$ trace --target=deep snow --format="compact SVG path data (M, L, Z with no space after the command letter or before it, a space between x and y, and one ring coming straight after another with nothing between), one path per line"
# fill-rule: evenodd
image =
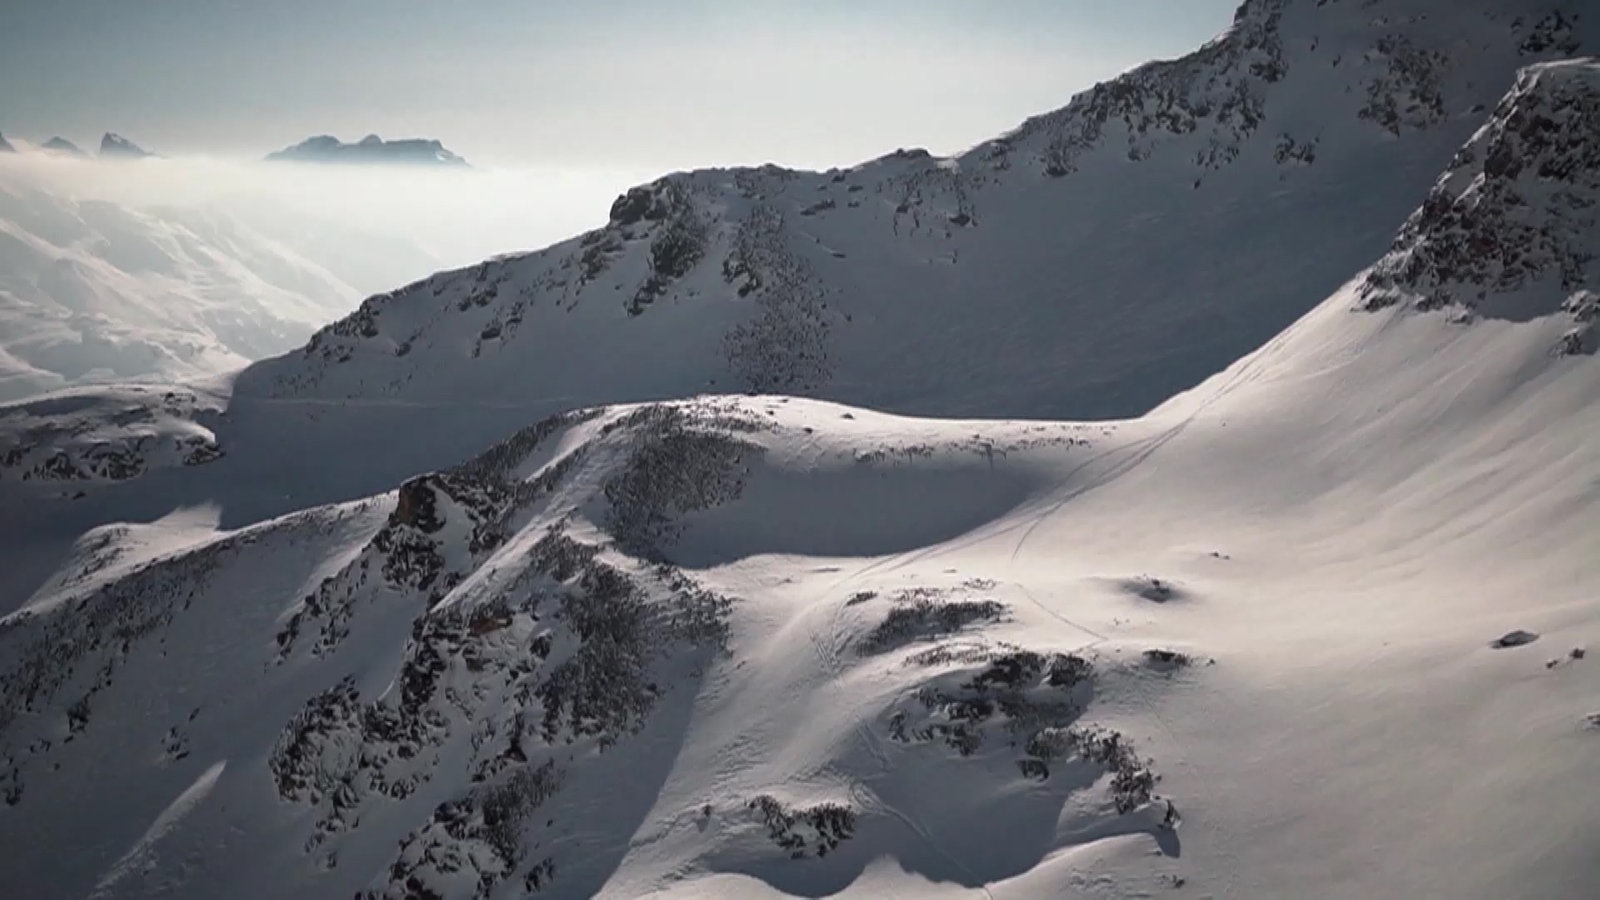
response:
M1581 48L1581 31L1539 3L1249 2L1230 37L1177 64L1144 69L1008 136L953 162L898 155L846 173L691 172L619 200L609 227L574 244L433 278L376 300L298 353L175 395L85 392L9 409L4 433L38 435L0 483L11 615L0 624L0 880L36 896L865 896L1582 897L1596 881L1597 692L1600 378L1593 351L1598 62L1509 67ZM110 442L146 463L122 478L83 463ZM617 405L741 383L827 398L760 393ZM1118 121L1130 95L1157 126L1123 143ZM189 464L172 450L187 435L213 441L223 455ZM80 478L12 477L46 464L58 444ZM1303 152L1276 137L1325 122L1309 166ZM1239 97L1232 117L1193 116L1194 108ZM1269 118L1238 132L1257 88Z

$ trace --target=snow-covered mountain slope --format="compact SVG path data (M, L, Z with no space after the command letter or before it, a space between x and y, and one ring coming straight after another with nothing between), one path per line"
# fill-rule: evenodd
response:
M0 881L33 896L686 897L880 896L1583 897L1600 876L1592 843L1600 818L1583 786L1600 780L1600 554L1600 363L1572 333L1574 301L1595 291L1593 209L1600 61L1529 68L1382 254L1266 345L1137 419L1106 423L921 419L781 396L712 397L564 413L527 427L470 460L352 502L316 506L236 530L199 505L145 525L93 529L24 609L0 623ZM129 492L226 479L232 453L212 464L127 481Z
M140 379L174 380L214 375L296 346L329 319L350 311L360 294L343 280L286 245L234 219L179 210L135 207L102 199L79 198L65 180L38 177L38 163L9 157L0 169L0 398L12 399L80 382ZM55 167L94 164L60 161Z
M673 175L619 197L606 227L544 250L486 261L371 298L296 353L254 365L237 379L219 437L235 449L224 467L256 500L228 505L231 525L290 510L261 485L293 485L302 502L352 499L477 451L527 421L579 406L741 390L784 391L917 415L1063 417L1133 416L1188 388L1272 336L1384 251L1388 238L1509 85L1518 66L1592 47L1595 18L1560 0L1385 1L1250 0L1229 32L1187 58L1141 67L952 160L907 150L846 171L710 170ZM134 502L131 515L160 515L159 499ZM280 435L293 433L298 443L286 453Z
M118 481L141 476L152 467L205 465L223 455L212 432L197 421L204 412L221 410L222 398L182 387L130 385L61 391L39 399L0 408L0 477L22 481L55 482L68 497L83 497L77 486L82 482Z
M1518 66L1588 46L1590 22L1569 4L1523 0L1329 2L1250 0L1230 32L1189 57L1139 68L952 160L909 150L844 171L708 170L670 176L618 199L607 227L548 249L451 272L369 300L352 316L324 330L301 354L258 366L239 382L242 394L286 399L381 398L425 404L468 396L502 402L586 403L748 389L813 395L918 414L1104 417L1140 413L1216 371L1282 329L1380 254L1388 237L1505 90Z

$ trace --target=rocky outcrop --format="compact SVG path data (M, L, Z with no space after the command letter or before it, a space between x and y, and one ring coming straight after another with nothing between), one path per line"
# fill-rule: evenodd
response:
M183 388L166 389L132 386L85 396L82 402L71 394L0 408L0 480L62 485L75 490L98 483L130 480L155 469L205 465L225 455L216 435L195 420L213 407L211 401Z
M1287 0L1248 0L1238 11L1231 31L1198 51L1175 61L1150 63L1113 80L1099 84L1061 110L1032 119L994 148L997 163L1005 165L1010 145L1042 140L1041 161L1045 175L1059 178L1077 172L1081 158L1103 145L1113 135L1125 136L1129 160L1146 160L1163 137L1197 134L1205 138L1193 161L1200 167L1214 169L1232 162L1263 122L1267 86L1283 79L1288 71L1279 26Z
M739 297L753 297L759 311L726 333L722 345L729 366L751 390L762 392L805 393L823 386L831 373L829 346L833 320L828 314L822 287L810 263L789 248L790 236L782 213L772 205L762 204L752 209L739 224L728 254L722 265L723 281L734 286Z
M1082 721L1100 675L1092 659L1075 654L1043 653L1007 645L945 641L911 655L906 662L914 666L941 667L959 665L928 678L923 686L892 709L886 719L887 737L893 741L911 745L941 744L961 757L972 757L997 740L1014 749L1017 771L1023 777L1046 782L1063 767L1078 765L1111 775L1107 788L1111 808L1120 816L1142 809L1158 798L1155 791L1159 778L1151 761L1138 755L1127 738L1115 730Z
M306 604L293 628L297 633L330 606L325 597L370 594L361 572L385 570L388 589L428 595L427 611L415 620L395 689L368 700L348 681L313 697L285 729L268 763L281 796L319 809L307 851L322 853L325 843L358 825L372 805L402 801L443 775L449 799L404 839L383 883L364 897L446 896L464 873L482 898L513 878L524 891L537 891L560 877L557 859L535 851L554 820L532 814L561 791L576 749L609 747L642 729L661 697L725 641L731 600L701 588L690 577L665 563L644 563L577 538L555 524L514 553L492 553L512 536L493 529L566 484L573 465L555 465L530 482L514 477L514 469L548 437L593 413L543 422L455 471L414 479L403 486L387 524L364 554ZM657 539L670 511L718 503L728 457L701 419L664 407L646 407L607 424L584 457L624 450L613 477L600 482L621 546ZM492 570L497 590L454 600L464 572ZM448 748L470 744L464 772L438 770ZM435 562L429 571L390 572L398 555ZM359 611L347 601L338 615L344 634ZM295 652L295 635L280 636L280 660Z
M769 840L793 859L821 858L853 836L859 816L851 807L833 803L825 803L804 807L789 806L770 795L760 795L747 802L747 809L758 815Z
M648 275L635 290L625 307L630 315L637 315L666 294L676 282L686 276L705 255L707 239L707 228L686 185L664 179L652 186L649 208L641 216L650 234L648 249ZM634 206L625 206L622 217L627 218L634 210Z
M1379 309L1406 302L1420 309L1452 308L1462 313L1521 320L1556 313L1571 315L1575 325L1562 350L1594 349L1588 335L1595 317L1596 261L1600 256L1600 63L1588 59L1534 66L1524 71L1487 123L1461 151L1420 208L1406 221L1391 249L1369 272L1359 290L1366 309Z

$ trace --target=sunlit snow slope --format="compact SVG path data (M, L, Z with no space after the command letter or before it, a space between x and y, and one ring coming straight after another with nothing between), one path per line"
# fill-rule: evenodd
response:
M230 528L228 460L155 467L63 505L134 502L142 491L209 491L217 502L90 531L23 609L0 624L0 881L31 897L816 897L1575 897L1597 883L1600 815L1583 786L1600 782L1600 451L1600 370L1593 357L1600 164L1600 62L1578 60L1526 68L1372 251L1305 315L1231 365L1137 418L1100 422L927 419L776 395L711 397L570 411L525 427L479 455L370 496ZM343 378L386 332L362 338L325 334L305 385Z
M1096 418L1139 415L1259 346L1384 252L1388 238L1500 97L1521 65L1585 51L1593 23L1559 0L1250 1L1227 33L1192 55L1135 69L952 160L907 150L843 171L812 173L773 168L699 171L673 175L619 197L605 227L541 251L499 258L373 297L294 353L249 367L230 384L226 415L211 424L227 452L214 477L231 493L219 498L210 479L118 488L113 499L51 514L23 537L72 536L111 517L156 518L177 502L222 501L224 522L236 526L317 502L352 499L474 453L528 421L580 406L749 390L811 396L914 415Z

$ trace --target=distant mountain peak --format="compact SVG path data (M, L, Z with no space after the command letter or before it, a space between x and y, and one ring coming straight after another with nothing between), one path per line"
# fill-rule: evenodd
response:
M376 134L368 134L357 143L345 143L330 135L318 135L267 156L267 161L355 164L397 164L466 167L466 160L445 148L439 140L421 138L386 140Z
M156 155L145 150L123 136L108 131L103 135L100 147L100 156L108 158L115 158L134 159L151 157Z
M41 145L42 149L56 153L77 156L88 156L85 152L72 142L59 136L53 136Z
M0 152L15 152L15 148L4 138L3 134L0 134Z

